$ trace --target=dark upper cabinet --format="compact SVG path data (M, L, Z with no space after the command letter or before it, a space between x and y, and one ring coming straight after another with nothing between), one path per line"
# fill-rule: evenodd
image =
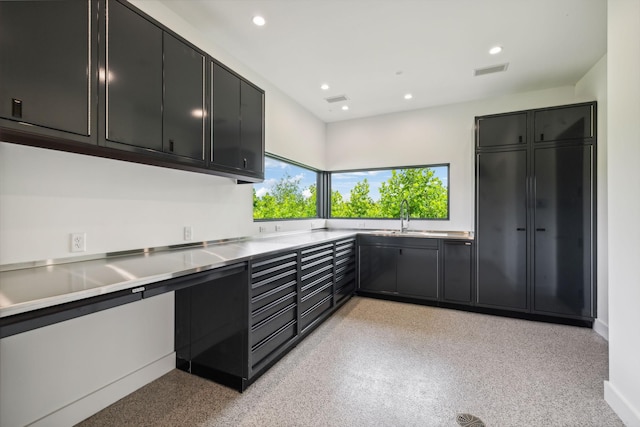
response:
M241 156L240 145L240 79L234 74L216 63L212 63L212 163L219 166L239 169Z
M260 90L243 80L240 85L241 101L241 123L240 130L241 152L241 164L244 169L262 176L264 171L264 95Z
M204 72L205 62L204 56L176 38L165 32L164 37L164 85L163 108L163 148L165 152L203 161L205 160L205 76Z
M111 0L107 4L107 15L108 29L106 71L106 140L154 150L162 151L162 96L163 74L163 45L162 30L151 22L119 2Z
M96 32L96 7L93 1L68 0L52 2L42 1L36 2L0 1L0 118L14 122L2 122L7 126L19 128L22 123L88 137L93 131L95 109L91 105L92 94L97 83L95 75L96 65L94 41ZM47 134L46 130L27 126L23 130ZM65 136L74 140L73 135L62 135L54 133L50 136Z
M578 145L561 147L541 148L535 150L535 225L533 309L538 312L587 317L594 317L592 289L593 289L591 261L593 246L592 226L594 205L593 197L593 147L589 145Z
M264 172L264 96L263 92L220 65L213 61L212 66L212 155L211 162L215 166L238 171L239 173L261 179Z
M413 248L404 248L398 249L397 262L397 290L398 294L408 296L414 296L423 298L434 299L438 299L438 279L439 263L438 256L439 252L437 247L433 249Z
M476 172L477 194L476 208L477 274L477 302L481 304L521 310L528 308L527 295L527 152L523 150L482 153L477 154Z
M534 111L534 139L536 142L557 141L589 138L593 138L593 105L590 104L586 105L582 105Z
M473 259L473 246L472 242L451 240L443 240L443 292L442 299L445 301L470 304L473 300L473 275L472 271Z
M507 146L512 145L525 144L527 140L527 113L516 113L514 114L507 114L499 116L483 117L477 119L476 128L477 136L476 140L479 147Z

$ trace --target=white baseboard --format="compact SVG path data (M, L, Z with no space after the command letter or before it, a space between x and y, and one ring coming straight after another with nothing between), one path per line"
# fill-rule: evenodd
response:
M606 340L608 341L609 339L609 328L607 324L598 319L596 319L593 324L593 330L600 335Z
M39 427L50 426L67 426L74 425L105 408L138 389L171 371L175 366L176 356L174 352L166 356L84 397L34 422L31 426Z
M634 408L624 396L620 394L618 390L608 381L604 381L604 396L605 400L616 413L627 427L640 427L640 408Z

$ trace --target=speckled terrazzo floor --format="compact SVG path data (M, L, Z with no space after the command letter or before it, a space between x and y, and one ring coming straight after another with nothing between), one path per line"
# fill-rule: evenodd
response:
M80 426L457 426L456 415L465 412L479 417L488 426L624 426L603 399L603 384L608 372L607 342L590 329L533 322L437 308L355 297L242 394L209 381L175 370L84 421Z

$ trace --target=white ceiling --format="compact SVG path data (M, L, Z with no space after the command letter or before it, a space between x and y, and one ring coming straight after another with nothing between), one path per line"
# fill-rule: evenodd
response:
M196 27L205 35L325 122L329 122L460 102L575 84L606 52L606 0L188 0L161 0L164 4ZM507 72L475 77L472 70L509 62ZM323 98L344 94L350 99L346 102L329 104ZM263 15L268 23L263 27L256 27L251 21L255 14ZM495 45L503 46L503 53L491 56L487 51ZM331 86L328 91L321 90L320 85L326 82ZM404 100L405 93L413 93L413 100ZM341 111L342 104L349 104L349 111Z

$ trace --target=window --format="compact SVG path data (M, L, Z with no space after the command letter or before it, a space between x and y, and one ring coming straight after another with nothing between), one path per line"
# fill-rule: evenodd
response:
M395 169L361 170L335 173L331 173L331 218L399 218L400 210L400 204L404 199L408 200L411 217L421 219L448 219L449 213L449 165L433 165Z
M265 156L265 178L262 183L254 184L253 193L253 214L255 220L280 219L313 218L318 216L317 209L317 191L318 172L309 168L272 156Z

